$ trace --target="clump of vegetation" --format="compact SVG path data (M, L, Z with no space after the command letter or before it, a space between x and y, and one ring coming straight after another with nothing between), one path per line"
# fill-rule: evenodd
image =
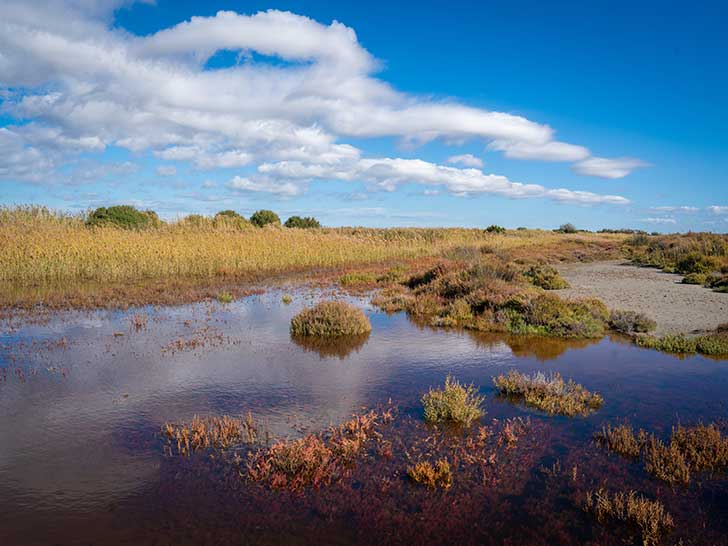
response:
M142 330L146 330L148 325L148 315L140 313L135 313L129 317L130 328L133 330L138 332Z
M517 265L488 255L469 265L456 262L443 262L423 272L411 276L403 285L410 290L392 289L377 296L373 303L388 311L404 310L418 320L441 326L457 326L480 331L502 332L571 338L596 338L605 334L610 313L600 300L589 298L564 300L552 294L546 294L525 283Z
M289 305L293 300L292 296L288 294L284 294L281 298L282 303L286 304L284 305Z
M305 229L320 228L321 226L318 220L313 217L309 217L291 216L286 221L284 225L287 228L298 228Z
M434 465L428 461L421 461L407 468L407 476L416 483L427 486L432 489L439 487L445 489L452 487L452 474L449 462L444 458L437 460Z
M507 229L503 227L498 225L493 224L493 225L488 226L485 230L485 232L490 233L501 234L506 233Z
M291 320L290 327L291 334L295 336L326 336L331 337L349 335L347 336L365 334L371 331L371 323L364 313L358 307L339 301L324 301L311 308L304 309Z
M532 266L524 272L524 275L530 283L546 290L555 290L569 288L568 282L562 278L556 269L546 264L538 264Z
M597 443L606 447L610 450L627 457L638 458L647 439L647 434L642 429L636 435L631 426L625 423L614 427L608 424L599 431L594 436Z
M672 442L666 446L662 441L651 435L645 446L644 458L646 471L657 478L670 484L688 484L690 480L690 468L679 446Z
M207 417L201 418L195 415L190 423L177 424L165 423L162 428L162 433L166 438L170 449L175 448L178 454L189 455L195 451L206 449L226 449L238 443L246 443L253 444L260 440L260 428L249 412L245 418L239 418L225 415L220 417Z
M271 487L299 490L309 486L318 487L330 484L341 477L363 452L370 441L380 436L376 429L380 425L390 421L393 417L391 409L381 413L371 412L353 417L337 427L333 427L323 434L310 434L295 440L278 441L269 447L251 455L247 464L248 478L254 481L266 481Z
M556 231L560 233L573 234L578 232L578 230L573 224L569 223L567 223L560 225L560 226Z
M655 236L637 235L629 239L625 247L633 262L639 265L659 268L665 271L684 275L683 282L687 284L699 284L720 290L721 283L728 283L724 278L728 272L728 234L692 233Z
M494 385L500 394L511 397L522 398L527 405L532 406L552 414L558 414L570 416L581 415L587 415L601 407L604 399L597 393L593 393L571 380L567 382L556 372L547 377L541 372L537 372L530 376L513 370L506 375L499 375L493 379Z
M453 423L465 426L469 426L483 415L482 404L485 398L478 394L478 389L473 385L463 385L448 374L443 388L431 389L421 398L424 409L424 416L426 421L432 423Z
M667 444L652 434L648 434L641 429L636 435L632 428L626 424L614 427L608 425L595 435L596 442L622 455L634 458L643 456L646 471L655 477L672 485L689 483L692 473L707 470L714 471L728 469L728 440L714 423L707 425L701 423L695 426L687 427L680 425L673 427L670 439Z
M621 522L635 527L639 531L643 546L656 546L661 540L674 526L674 521L661 502L644 498L632 491L626 493L622 492L611 494L602 489L595 491L588 491L583 505L585 511L594 515L600 523L607 523L613 521Z
M374 274L369 272L349 272L351 273L346 273L339 277L339 282L342 286L349 287L355 286L370 285L376 283L376 278Z
M231 293L227 292L221 292L217 297L217 301L223 304L227 304L231 303L234 299L233 295Z
M690 336L683 334L668 334L661 337L642 335L636 337L635 342L638 346L672 353L683 354L690 354L697 353L712 356L721 356L728 355L728 332L719 328L711 333L698 336Z
M216 228L231 228L239 230L249 228L251 223L234 210L224 210L217 213L216 214L213 219L213 226Z
M135 230L158 226L162 223L154 211L141 211L132 206L126 205L119 205L108 207L99 207L89 214L85 224L90 227L105 226L112 226L126 229Z
M652 331L656 328L656 322L642 313L624 310L615 310L610 313L609 326L614 330L625 334L644 333Z
M266 209L262 209L257 211L251 215L250 219L250 223L258 227L263 227L267 225L280 225L281 222L279 216L274 212Z

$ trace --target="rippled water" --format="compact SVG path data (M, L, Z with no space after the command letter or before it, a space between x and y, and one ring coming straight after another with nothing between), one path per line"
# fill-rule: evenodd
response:
M665 435L676 422L690 423L727 418L728 362L697 357L681 358L638 348L618 339L582 342L490 336L418 327L401 314L386 316L359 300L374 325L371 335L343 345L314 345L289 339L289 318L320 294L296 293L292 305L281 304L281 293L275 291L226 305L208 304L131 311L57 314L47 324L5 328L0 336L0 544L117 544L368 543L379 541L449 542L448 537L434 534L424 521L457 513L464 523L448 521L461 542L529 544L538 543L619 543L624 537L591 521L574 502L566 477L555 482L541 467L579 468L579 487L635 488L664 500L679 525L670 540L684 539L686 543L725 543L728 530L728 485L724 474L675 491L648 478L638 465L599 451L589 438L604 422L627 418L631 424ZM159 432L162 423L186 421L195 415L242 414L250 410L277 437L297 436L302 430L316 431L349 417L352 413L392 401L412 423L422 418L419 399L429 386L440 384L448 373L479 386L486 396L487 419L529 415L540 428L538 449L523 459L509 487L482 498L473 496L482 484L456 484L450 492L424 492L406 487L402 475L391 477L397 484L388 514L404 505L402 519L367 519L356 506L386 500L369 491L365 478L297 497L284 492L254 495L242 479L232 488L207 454L189 459L165 456ZM549 417L495 397L491 377L513 368L523 371L555 371L603 394L605 407L588 418ZM147 326L136 332L128 318L138 312L148 316Z

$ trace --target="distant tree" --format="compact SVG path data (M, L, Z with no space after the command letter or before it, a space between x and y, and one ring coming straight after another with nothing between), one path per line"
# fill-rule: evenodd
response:
M155 211L150 210L144 211L139 210L132 206L126 205L120 205L108 207L99 207L90 213L86 221L86 226L114 226L126 229L142 229L157 226L162 223Z
M495 233L499 234L504 233L506 232L506 228L503 227L498 225L491 225L485 229L486 232L491 233Z
M570 234L577 233L577 229L573 224L569 223L565 223L560 226L557 231L563 233L568 233Z
M280 219L278 215L272 211L263 209L255 212L250 218L251 223L258 227L262 227L269 224L281 224Z
M217 217L224 217L239 218L243 218L243 216L236 212L237 211L227 209L229 210L226 210L220 211L214 215Z
M313 217L309 217L291 216L286 221L284 225L287 228L320 228L321 226L318 220Z

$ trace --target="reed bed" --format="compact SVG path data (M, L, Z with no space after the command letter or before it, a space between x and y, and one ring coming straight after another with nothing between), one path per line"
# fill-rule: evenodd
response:
M565 259L602 252L614 253L624 236L587 234L567 235L537 230L515 231L497 234L477 229L404 228L400 229L342 228L293 229L277 226L241 228L229 223L179 221L161 224L138 230L127 230L109 226L88 227L84 215L70 215L40 207L0 208L0 281L20 285L95 281L104 283L186 278L205 279L237 277L411 259L474 247L491 253L512 252L516 254L543 253Z

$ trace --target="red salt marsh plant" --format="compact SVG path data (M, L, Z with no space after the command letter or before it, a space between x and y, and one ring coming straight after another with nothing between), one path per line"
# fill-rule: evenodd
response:
M309 434L300 439L278 441L269 447L250 454L247 464L247 476L249 480L269 483L270 487L298 491L310 486L316 488L328 485L342 478L355 463L357 459L363 455L371 441L380 439L381 435L376 430L380 425L390 422L393 418L393 409L379 413L372 411L365 414L355 416L336 427L331 428L323 434Z
M233 417L228 415L207 417L194 416L191 422L179 424L165 423L162 427L162 434L166 438L170 451L175 451L182 455L189 455L196 451L206 449L216 449L223 450L239 443L246 443L250 444L258 442L261 434L261 428L254 420L250 412L243 418Z

